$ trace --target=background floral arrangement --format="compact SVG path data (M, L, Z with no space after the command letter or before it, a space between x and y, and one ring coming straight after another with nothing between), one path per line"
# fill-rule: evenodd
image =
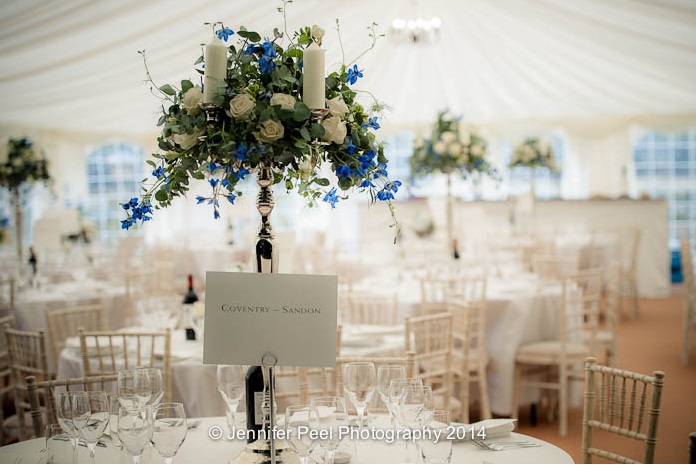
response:
M460 118L448 117L446 110L438 113L437 120L433 126L430 139L416 142L413 154L409 160L413 176L421 176L432 173L460 173L465 177L478 173L497 179L498 175L497 171L489 161L485 158L488 150L486 140L472 127L468 127L460 123Z
M358 102L358 91L351 88L364 73L354 61L343 64L325 78L326 111L315 115L301 99L303 88L303 51L314 42L320 44L325 31L318 26L302 28L291 35L274 30L272 37L267 38L241 27L235 32L221 23L214 23L215 35L226 42L233 35L239 40L228 48L225 86L214 102L220 109L217 119L208 122L200 104L203 100L202 87L189 80L182 81L179 89L172 85L155 86L145 63L148 78L163 98L162 114L157 124L163 128L157 142L162 153L156 153L150 162L154 180L141 197L122 204L128 216L121 226L127 229L136 222L150 220L153 208L170 206L172 199L188 192L190 178L207 180L211 188L210 196L197 196L197 203L212 205L214 217L219 218L219 201L233 202L242 194L237 184L262 164L273 168L275 183L283 183L287 191L296 191L312 205L320 199L333 206L353 188L369 194L371 201L379 200L387 203L398 231L391 201L402 183L389 180L383 146L375 140L374 130L379 129L378 116L371 114L381 110L381 105L373 99L369 111ZM378 38L374 24L368 30L373 43L358 58L374 46ZM325 175L324 165L329 165L332 175ZM195 64L201 66L205 62L202 55Z
M47 167L47 162L42 154L38 154L37 150L31 140L24 138L10 139L7 144L0 145L0 186L8 189L12 191L16 190L25 182L32 182L37 181L48 182L50 178Z
M515 147L509 165L510 168L519 167L544 167L548 168L552 171L559 171L559 168L555 162L553 147L549 142L542 142L539 138L529 137Z
M8 229L9 225L9 219L5 217L1 217L0 220L0 243L4 243L7 234L6 230Z

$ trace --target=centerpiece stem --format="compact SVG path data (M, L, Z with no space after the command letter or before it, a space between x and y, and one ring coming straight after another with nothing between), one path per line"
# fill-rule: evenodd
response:
M257 198L257 209L261 217L261 221L257 235L257 241L255 247L255 264L256 272L261 273L272 273L277 272L278 262L278 251L275 243L275 239L270 221L270 216L274 206L274 197L272 187L274 179L271 167L262 160L259 165L257 180L259 191Z
M22 231L23 217L20 192L19 187L13 187L11 190L11 197L14 204L15 223L16 241L16 249L20 267L22 266L23 248L22 239L23 233Z
M453 238L453 205L451 191L451 179L452 173L448 173L447 176L446 208L446 217L447 239L447 247L451 246Z

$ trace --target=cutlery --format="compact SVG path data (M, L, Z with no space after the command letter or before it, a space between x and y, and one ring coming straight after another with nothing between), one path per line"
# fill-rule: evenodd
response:
M202 421L201 419L198 419L190 421L187 424L187 429L194 429L200 425Z
M486 443L480 440L472 440L473 443L478 447L484 450L495 451L500 451L509 449L539 447L541 446L541 444L535 442L527 441L518 441L500 442Z

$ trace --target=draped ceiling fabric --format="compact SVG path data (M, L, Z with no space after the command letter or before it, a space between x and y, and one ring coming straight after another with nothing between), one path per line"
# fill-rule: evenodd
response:
M696 123L696 1L690 0L505 0L296 0L287 6L287 31L294 31L298 26L317 24L328 30L324 41L330 70L341 62L341 44L348 63L370 45L366 28L374 21L385 35L371 52L356 61L365 76L355 87L370 91L389 107L381 119L384 136L403 127L423 131L443 107L483 127L490 133L521 137L532 131L565 130L570 140L593 139L574 148L579 157L600 161L618 146L624 147L614 170L625 170L630 156L629 128L642 127L681 128ZM50 135L63 142L54 152L63 154L104 137L127 137L153 146L160 101L151 94L139 50L146 50L151 75L158 85L198 78L193 65L212 32L205 22L221 21L235 30L241 25L269 36L275 26L284 29L279 0L1 0L0 9L0 135ZM441 17L442 23L436 42L397 41L389 29L394 18L409 19L419 17ZM335 30L335 18L340 19L341 43Z

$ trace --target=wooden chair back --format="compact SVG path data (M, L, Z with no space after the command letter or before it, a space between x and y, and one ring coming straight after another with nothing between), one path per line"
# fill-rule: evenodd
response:
M661 411L661 395L665 380L665 373L657 370L650 376L610 367L598 365L595 358L589 357L585 363L585 383L582 442L581 449L583 463L590 463L594 456L620 463L654 463L658 422ZM608 434L634 439L643 443L643 456L637 461L626 456L597 447L594 442L595 434L598 430Z
M85 305L71 308L51 309L47 309L45 313L48 336L54 361L54 367L58 367L60 353L64 347L67 338L79 336L79 328L83 328L90 331L97 331L106 329L105 327L103 307L98 305Z
M171 333L169 329L157 332L131 332L87 331L80 327L79 332L82 362L85 376L113 374L123 370L128 370L140 367L161 369L164 383L164 402L171 402Z
M34 437L43 437L45 425L57 422L55 397L59 392L70 391L103 391L109 393L115 393L118 374L93 376L77 378L39 381L33 376L28 376L25 380L28 394Z

